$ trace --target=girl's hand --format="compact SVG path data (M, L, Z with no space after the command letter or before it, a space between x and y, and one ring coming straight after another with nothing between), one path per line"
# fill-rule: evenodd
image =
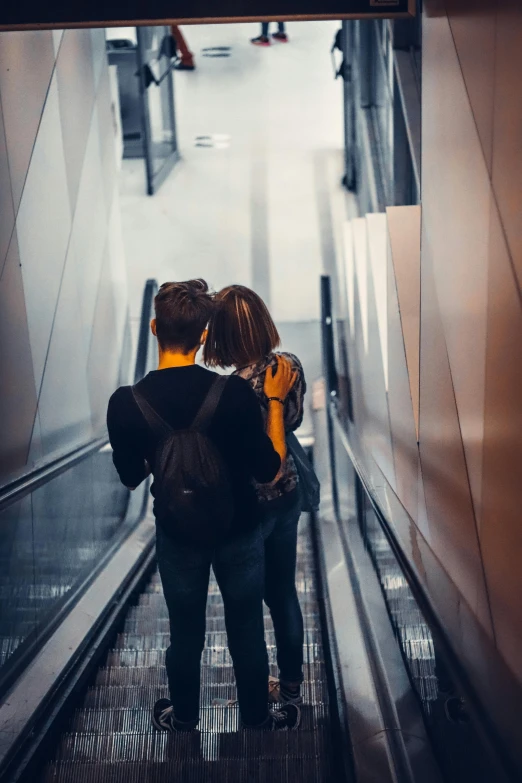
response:
M267 397L275 397L284 400L294 385L298 375L297 370L293 371L291 362L285 357L277 354L277 367L269 367L266 372L264 383L264 392Z

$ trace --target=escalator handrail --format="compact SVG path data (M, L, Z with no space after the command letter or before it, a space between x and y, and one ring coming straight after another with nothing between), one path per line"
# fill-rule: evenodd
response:
M0 488L0 512L9 506L71 468L91 455L105 447L109 444L108 436L104 435L79 446L71 451L7 484ZM151 357L149 349L149 324L153 309L154 296L158 289L158 284L156 280L148 279L145 285L143 297L134 376L134 384L146 374Z
M148 371L151 360L151 346L153 339L150 329L150 321L154 311L154 300L155 296L158 291L158 282L154 279L148 279L145 284L143 295L136 359L134 383L136 383L143 378Z

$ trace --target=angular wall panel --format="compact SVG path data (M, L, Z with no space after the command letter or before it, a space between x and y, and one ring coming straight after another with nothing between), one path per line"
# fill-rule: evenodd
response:
M37 32L5 32L0 35L0 90L2 101L15 209L18 208L42 114L55 62L52 32L48 31Z
M33 360L36 386L40 387L46 356L69 239L71 224L70 209L60 121L56 79L53 78L38 134L17 219L17 228Z
M425 238L429 242L438 300L450 365L475 512L480 525L482 482L482 453L486 335L487 272L490 196L490 181L474 119L447 18L430 19L423 42L423 154L422 158L423 174L422 212Z
M385 384L386 390L388 386L388 357L387 334L387 260L388 250L386 213L367 214L366 218L367 226L368 254L375 298L376 309Z
M465 83L481 142L482 150L490 172L492 165L493 113L495 78L496 21L497 3L486 0L446 0L446 8L451 29Z
M0 100L0 274L1 276L11 238L12 231L14 226L14 208L11 189L11 183L5 136L2 106Z
M376 289L371 266L368 262L367 267L367 294L368 348L364 363L363 378L367 425L365 441L379 467L386 477L392 487L396 490L395 472L393 458L385 374L383 358L381 347L381 340Z
M420 206L406 206L387 208L390 259L393 269L393 274L406 357L408 378L417 440L418 438L419 395L420 327L420 254L421 210Z
M83 338L87 351L90 344L96 300L104 251L107 235L107 226L109 215L105 202L104 183L104 173L101 162L98 116L97 108L95 108L91 117L90 128L81 176L72 229L71 242L74 246L76 255L79 280L78 289L83 328Z
M488 633L492 633L477 532L456 403L442 322L427 242L423 236L421 315L421 336L419 445L431 542L436 556L442 563L461 594Z
M126 323L128 319L128 280L121 225L121 214L118 185L115 185L107 233L108 251L115 305L115 325L114 338L120 354Z
M104 29L90 29L91 41L91 46L93 66L94 84L94 91L97 92L99 84L99 82L103 69L107 67L106 37Z
M521 446L522 418L521 392L522 388L522 307L497 210L493 204L491 219L488 319L488 340L485 411L483 499L484 508L481 532L482 549L497 644L504 659L518 679L522 683L522 614L520 609L522 592L522 530L520 505L522 466L522 450Z
M91 37L91 30L65 30L56 65L64 150L72 215L74 212L89 130L95 95Z
M522 72L522 5L516 0L503 0L497 3L497 27L493 151L493 187L513 264L518 278L518 285L522 290L522 223L521 214L522 192L522 147L520 141L522 122L522 92L520 88L520 76Z
M414 521L418 518L418 484L419 460L416 431L412 405L405 348L393 265L390 258L388 265L388 325L388 354L389 374L388 399L397 495Z
M0 484L26 465L36 411L37 399L33 370L31 351L16 233L13 237L0 280L0 420L2 424L2 436L0 440Z
M87 384L87 350L83 341L83 328L79 304L77 262L72 244L66 262L47 357L38 404L41 427L41 437L43 457L48 458L56 453L70 450L76 445L86 442L91 438L91 415Z
M116 388L119 374L119 356L114 337L116 323L115 316L115 293L112 287L110 264L107 247L103 260L93 322L87 368L87 380L90 400L93 431L96 436L102 435L106 430L105 423L107 406L110 396Z
M358 218L352 221L354 248L355 270L357 285L357 296L360 310L363 342L365 352L368 352L368 294L367 289L368 285L367 280L368 276L367 267L367 247L366 222L364 218Z
M100 146L101 163L104 175L105 206L109 209L112 197L117 171L116 166L115 137L116 131L112 105L109 71L105 60L100 74L96 102L98 114Z

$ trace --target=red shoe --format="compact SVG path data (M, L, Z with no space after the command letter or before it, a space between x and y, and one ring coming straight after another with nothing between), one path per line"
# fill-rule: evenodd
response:
M283 32L277 32L272 34L272 38L277 41L285 43L289 41L287 34Z
M255 38L251 39L251 43L256 46L266 47L270 46L270 42L269 38L261 35Z

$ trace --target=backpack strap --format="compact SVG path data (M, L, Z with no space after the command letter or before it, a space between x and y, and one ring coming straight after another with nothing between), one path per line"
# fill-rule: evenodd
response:
M213 381L205 398L191 425L191 429L205 431L210 424L218 405L228 379L227 375L218 375Z
M137 385L133 385L131 389L134 399L147 423L155 435L161 438L170 434L174 430L170 426L153 408L139 389Z

